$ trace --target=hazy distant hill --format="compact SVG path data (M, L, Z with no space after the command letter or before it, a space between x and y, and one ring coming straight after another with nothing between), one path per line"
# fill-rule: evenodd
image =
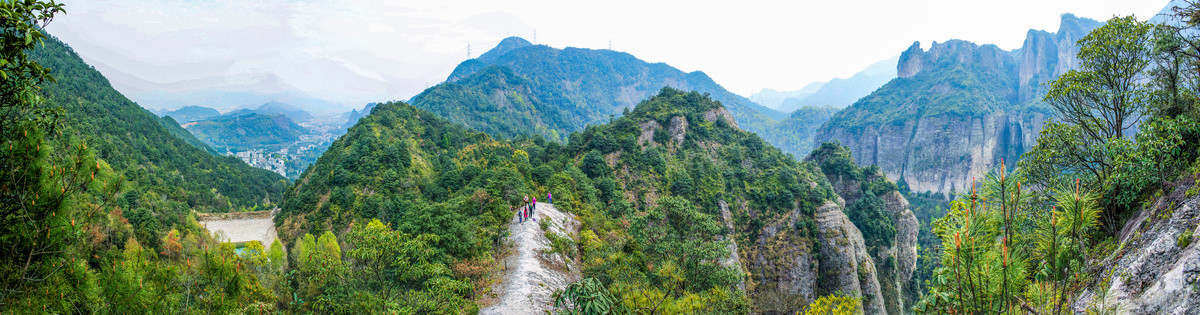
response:
M295 122L306 122L312 119L313 117L309 112L291 105L273 101L271 101L252 109L246 108L235 110L225 115L229 116L238 115L243 115L252 113L270 116L283 115Z
M215 109L201 106L187 106L174 110L169 110L161 112L159 116L172 118L179 123L184 123L201 120L221 115L221 113Z
M585 126L607 122L612 115L620 115L624 109L631 108L640 101L655 94L664 86L707 93L727 107L742 127L752 131L761 131L784 117L783 113L762 106L726 90L702 72L686 73L663 63L648 63L624 52L573 48L558 49L542 45L533 45L521 38L510 37L479 58L465 61L457 66L446 82L429 89L413 98L412 104L473 128L497 135L540 134L562 141L569 132L582 130Z
M900 56L896 56L876 63L869 66L862 71L846 79L836 78L831 80L809 95L802 97L793 97L783 100L779 109L785 112L790 112L805 106L831 106L837 108L843 108L853 103L859 99L869 94L896 77L896 65Z
M285 115L271 115L249 112L232 113L210 119L185 124L184 127L202 141L209 144L218 151L224 151L232 149L265 148L272 148L285 146L299 140L301 135L308 133L306 129L300 126Z
M783 111L781 107L785 99L802 99L818 91L827 81L813 82L806 85L799 90L791 91L777 91L773 89L764 89L750 96L750 99L762 105L773 109Z

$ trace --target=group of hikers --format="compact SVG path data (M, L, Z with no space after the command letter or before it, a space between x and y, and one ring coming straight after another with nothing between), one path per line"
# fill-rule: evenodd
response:
M536 195L532 200L527 196L525 196L524 199L525 204L518 210L517 214L518 222L523 223L524 221L531 220L536 221L536 218L534 218L534 213L537 203ZM553 203L553 198L551 193L548 193L546 198L548 202Z

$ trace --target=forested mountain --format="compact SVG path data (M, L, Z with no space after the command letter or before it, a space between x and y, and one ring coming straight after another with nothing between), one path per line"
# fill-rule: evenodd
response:
M281 115L286 117L295 122L306 122L313 119L313 115L304 110L288 104L272 101L263 104L255 108L244 108L232 111L224 115L233 116L252 114L257 114L269 116L277 116Z
M577 214L583 224L577 239L584 276L599 280L603 290L619 298L614 307L634 309L656 305L666 312L737 312L799 309L805 301L836 293L868 296L865 306L870 312L901 304L898 292L912 269L889 270L881 281L868 248L893 247L893 236L869 236L870 246L843 212L889 213L882 202L847 209L816 164L798 162L754 135L737 128L730 113L721 104L697 92L686 93L668 88L608 124L594 125L570 136L565 146L539 137L501 140L464 128L403 103L380 104L345 135L291 188L278 222L285 239L298 239L304 233L337 232L376 218L403 233L426 241L438 263L477 270L491 264L514 206L519 206L522 196L553 193L556 207ZM406 303L428 303L439 285L476 283L473 290L463 290L440 301L454 307L471 304L487 274L455 273L403 282L414 289ZM871 193L902 199L887 180L877 176L871 181ZM319 295L340 296L338 283L325 283ZM668 275L654 269L660 264L671 266ZM905 212L903 201L890 210ZM886 246L873 243L887 237ZM839 169L858 169L837 163Z
M51 70L56 82L45 85L43 92L50 106L62 107L66 113L63 119L63 132L69 134L71 139L85 143L96 153L96 157L111 165L114 171L124 176L131 196L146 195L166 198L146 201L176 203L179 210L195 208L211 212L219 212L257 205L265 198L279 199L287 183L285 179L268 171L253 168L232 157L214 156L195 145L196 141L188 135L172 134L172 128L163 127L160 118L127 99L111 87L102 75L84 62L68 47L56 39L48 37L44 47L31 52L34 59ZM126 212L144 208L136 206L138 199L130 197ZM148 206L143 209L159 208L165 205Z
M897 69L899 77L834 115L817 131L814 143L837 141L851 149L859 165L877 165L892 178L906 182L914 192L961 192L970 187L970 179L981 177L987 170L1003 161L1012 164L1032 146L1051 110L1041 102L1050 81L1078 65L1075 42L1101 24L1096 21L1064 14L1058 33L1030 30L1021 49L1006 52L993 45L981 45L959 40L935 43L926 51L917 42L901 55Z
M215 109L201 106L187 106L174 110L164 111L159 116L172 118L177 122L182 123L186 123L205 119L221 115L221 113Z
M276 149L290 145L299 140L301 135L309 133L307 129L298 125L287 116L277 114L271 115L254 112L243 112L229 114L184 124L184 127L199 139L209 144L219 152L225 152L232 149L245 150L250 148L263 149Z
M772 140L773 144L778 147L786 153L790 153L798 157L803 157L813 150L820 143L813 143L813 138L818 128L832 117L840 109L832 106L807 106L795 110L784 119L771 128L760 133L763 138Z
M62 9L61 5L37 2L7 3L4 7L4 35L0 35L3 78L0 136L7 145L0 147L0 161L4 174L0 187L0 247L6 248L0 266L0 313L153 313L209 311L227 314L272 295L258 286L259 280L247 269L241 269L232 245L219 245L196 221L192 212L216 212L239 211L269 205L269 200L279 200L288 181L268 171L253 168L236 159L211 155L170 118L160 119L114 90L103 76L57 39L44 36L39 27Z
M562 141L568 133L581 130L588 125L607 122L610 117L621 113L665 86L708 93L727 106L740 125L752 131L765 130L785 114L754 103L750 100L727 91L702 72L685 73L666 64L645 62L629 54L615 51L573 48L557 49L542 45L533 45L521 38L513 37L504 40L494 49L477 58L460 63L445 83L436 86L412 98L412 104L484 132L507 137L520 134L536 134Z

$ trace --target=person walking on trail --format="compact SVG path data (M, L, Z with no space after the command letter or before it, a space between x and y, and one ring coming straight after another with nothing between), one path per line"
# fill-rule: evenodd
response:
M550 193L548 192L547 198L547 202L553 204L552 193Z

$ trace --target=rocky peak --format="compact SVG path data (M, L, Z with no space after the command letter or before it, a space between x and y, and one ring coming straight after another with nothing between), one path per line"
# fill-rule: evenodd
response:
M1038 30L1030 30L1019 52L1020 63L1018 76L1019 84L1019 94L1018 103L1025 103L1040 97L1047 91L1049 83L1062 74L1078 66L1078 60L1076 56L1078 52L1077 41L1103 23L1094 20L1077 17L1071 14L1064 14L1061 21L1059 31L1054 33Z
M902 53L897 68L899 77L912 77L925 70L938 66L961 65L975 64L991 69L997 73L1006 73L1013 63L1011 54L993 45L986 45L980 46L968 41L958 40L950 40L943 43L933 42L928 51L922 51L919 41L915 43Z
M919 41L915 42L901 54L897 67L897 75L901 78L906 78L914 76L922 70L924 63L922 59L923 51Z

